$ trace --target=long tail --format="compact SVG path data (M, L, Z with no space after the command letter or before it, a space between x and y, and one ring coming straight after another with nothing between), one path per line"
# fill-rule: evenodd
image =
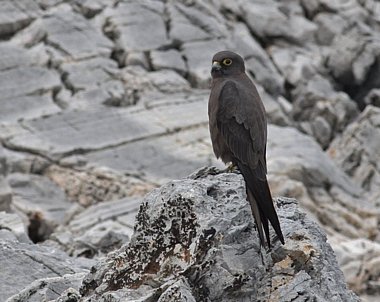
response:
M269 222L270 222L282 244L284 244L284 239L276 211L273 202L266 178L263 180L257 177L254 172L247 166L241 163L237 164L246 182L247 198L250 203L253 216L258 229L261 244L264 245L264 232L268 246L270 247Z

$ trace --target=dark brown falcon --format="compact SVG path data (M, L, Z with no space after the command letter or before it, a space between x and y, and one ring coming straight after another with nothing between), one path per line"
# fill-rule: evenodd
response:
M212 85L208 109L210 133L214 152L217 158L221 158L226 163L231 163L239 169L245 179L247 196L258 230L261 244L264 245L264 232L269 247L270 245L269 226L270 222L280 240L284 245L284 240L277 214L274 207L266 176L267 171L266 160L267 123L265 109L255 86L245 73L244 61L238 54L228 51L222 51L215 54L212 60Z

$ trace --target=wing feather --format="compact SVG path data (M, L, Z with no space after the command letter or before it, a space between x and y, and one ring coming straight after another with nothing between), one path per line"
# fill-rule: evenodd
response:
M245 92L238 84L231 80L226 82L223 87L219 96L219 108L217 114L217 125L226 143L236 158L239 158L240 161L254 170L260 165L260 175L256 175L261 179L265 178L266 170L265 154L266 136L266 124L265 115L260 100L255 99L255 95ZM251 115L247 115L247 112L251 112Z

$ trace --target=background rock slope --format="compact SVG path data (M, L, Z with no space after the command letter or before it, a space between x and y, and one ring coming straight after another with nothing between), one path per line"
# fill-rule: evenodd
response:
M380 3L373 0L240 0L236 1L190 0L171 1L82 0L3 0L0 5L0 198L0 248L17 250L21 257L33 252L33 259L60 259L65 262L53 261L58 270L49 264L50 273L36 275L11 289L5 285L8 275L0 274L4 288L0 301L18 293L20 302L29 289L41 288L42 284L66 284L62 291L72 287L77 288L93 261L129 242L142 196L170 180L184 177L203 166L223 166L213 157L207 126L207 104L212 54L223 49L231 49L241 54L265 104L270 124L268 131L268 175L273 194L296 198L301 206L326 232L348 284L365 301L377 301L380 296L380 236L379 231L380 193ZM17 281L30 272L19 271ZM62 256L46 256L53 251ZM67 266L65 257L74 263Z

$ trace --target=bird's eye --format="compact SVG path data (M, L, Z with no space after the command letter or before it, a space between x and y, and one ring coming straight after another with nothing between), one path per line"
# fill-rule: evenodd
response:
M230 59L224 59L222 63L227 66L231 65L232 64L232 60Z

